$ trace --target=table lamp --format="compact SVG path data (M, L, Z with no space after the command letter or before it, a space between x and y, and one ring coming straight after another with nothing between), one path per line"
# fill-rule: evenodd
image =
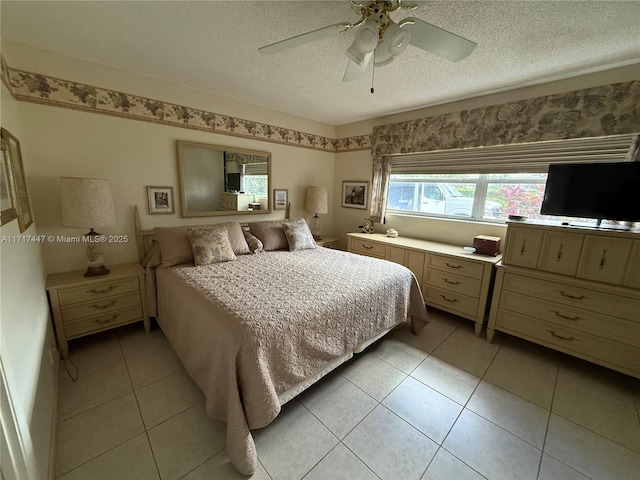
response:
M328 205L327 198L328 196L326 187L314 186L308 186L306 192L305 211L315 214L313 218L312 234L315 240L321 240L319 220L318 214L326 214L328 211Z

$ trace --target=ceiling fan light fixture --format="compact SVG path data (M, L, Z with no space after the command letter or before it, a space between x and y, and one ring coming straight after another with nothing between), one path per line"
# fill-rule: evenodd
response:
M393 55L390 54L386 44L381 42L375 50L374 61L374 66L379 67L384 66L392 62L394 59Z
M384 43L387 43L387 49L392 56L396 56L403 52L410 43L411 36L409 32L400 28L397 24L394 23L389 25L384 34Z
M349 58L360 66L362 65L367 54L372 52L378 44L379 38L379 27L377 22L369 20L358 29L353 42L346 52L346 54Z

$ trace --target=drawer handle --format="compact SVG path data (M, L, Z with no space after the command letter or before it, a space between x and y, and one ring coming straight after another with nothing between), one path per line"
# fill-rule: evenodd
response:
M453 303L460 301L456 298L451 299L446 297L445 295L441 294L440 293L440 297L446 301Z
M565 337L561 335L556 334L553 330L547 330L547 332L551 334L554 337L562 340L569 341L573 341L577 339L574 337Z
M558 292L563 296L567 298L578 300L590 299L589 298L589 297L581 295L574 295L566 293L563 291Z
M464 267L461 265L453 265L447 262L446 265L446 266L451 268L458 269L459 269Z
M369 246L362 244L361 246L366 249L370 250L374 248L373 246Z
M553 310L549 310L552 312L558 317L564 319L572 321L575 321L582 320L582 318L578 316L572 317L566 316L557 311L552 309Z
M100 290L94 288L94 289L88 291L88 293L100 294L109 292L118 287L115 285L110 285L110 286L104 289Z
M105 324L115 321L119 316L120 318L120 314L115 314L110 318L108 319L96 320L96 323Z
M109 304L105 305L99 305L95 304L90 306L89 308L102 309L106 309L111 307L117 304L119 302L116 300L112 300Z
M458 281L451 281L446 278L442 278L444 279L442 280L448 284L454 285L458 285L462 282Z

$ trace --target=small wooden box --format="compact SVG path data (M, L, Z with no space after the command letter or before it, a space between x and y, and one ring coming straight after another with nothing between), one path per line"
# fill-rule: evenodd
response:
M500 254L501 237L488 236L484 235L479 235L474 237L473 246L476 250L475 253L484 255L493 256Z

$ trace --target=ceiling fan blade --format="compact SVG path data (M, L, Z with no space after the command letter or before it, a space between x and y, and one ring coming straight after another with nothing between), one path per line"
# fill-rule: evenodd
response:
M410 33L411 37L409 43L417 47L440 56L452 62L456 62L465 58L471 54L478 44L476 43L426 22L416 18L410 17L400 22L402 28Z
M351 28L351 24L343 22L318 29L265 46L258 49L261 54L270 55L291 48L295 47L324 38L334 35Z
M370 61L373 56L373 52L365 54L364 61L360 67L357 63L350 60L347 66L347 68L343 77L343 82L348 82L356 80L363 77L366 71L366 69Z

